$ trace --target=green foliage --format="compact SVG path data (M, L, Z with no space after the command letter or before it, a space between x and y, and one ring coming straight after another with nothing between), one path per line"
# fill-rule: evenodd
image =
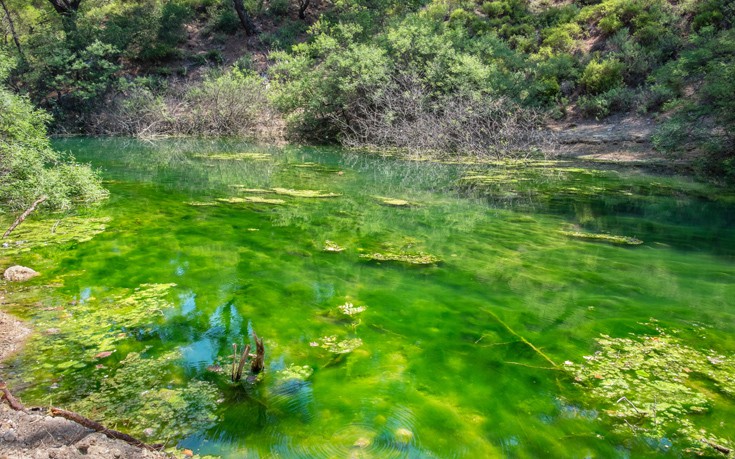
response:
M605 60L594 60L588 63L583 72L580 81L589 94L599 94L605 92L622 85L623 81L622 76L623 66L621 62L616 59L609 59Z
M286 16L289 11L289 4L290 4L289 0L271 0L269 3L268 12L275 16Z
M51 149L46 133L46 127L49 117L46 113L33 107L28 99L14 94L0 86L0 165L0 206L14 211L28 208L33 202L42 196L48 196L46 206L56 209L67 209L78 203L92 202L106 197L106 191L101 187L99 179L89 167L77 164ZM7 72L10 67L8 60L0 53L0 73Z
M677 61L670 63L655 76L662 89L677 96L664 107L673 112L654 138L655 144L665 151L679 151L683 148L697 148L702 154L699 166L703 173L721 177L729 181L735 180L735 100L732 96L735 92L735 30L731 29L715 32L712 27L703 27L700 32L691 37L690 46ZM687 97L687 89L696 87L696 97Z

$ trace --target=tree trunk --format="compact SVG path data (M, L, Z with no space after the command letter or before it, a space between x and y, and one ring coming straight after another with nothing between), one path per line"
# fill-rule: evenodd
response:
M63 29L68 39L75 36L77 31L76 22L77 11L78 11L81 0L49 0L57 13L61 16Z
M4 1L5 0L0 0L0 6L2 6L9 24L9 27L15 44L18 50L21 59L24 59L24 56L18 36L15 29L14 23L11 16L9 11Z
M310 4L310 0L300 0L299 3L299 18L303 20L306 19L305 13Z
M10 233L26 219L36 208L40 204L45 201L48 197L44 195L37 200L26 210L21 214L2 236L2 239L6 238Z
M244 7L243 0L233 0L233 4L238 16L241 23L245 31L246 35L255 35L257 32L257 28Z

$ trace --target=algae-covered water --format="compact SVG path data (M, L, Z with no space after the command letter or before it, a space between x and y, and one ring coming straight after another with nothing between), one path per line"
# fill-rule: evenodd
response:
M112 195L106 203L80 212L24 223L0 254L0 259L33 267L43 275L11 292L6 308L34 322L38 334L4 371L27 404L65 405L147 440L226 458L263 457L305 458L654 457L659 455L718 454L695 436L726 447L735 439L735 362L735 199L731 193L679 178L650 176L634 171L580 169L561 162L512 164L457 164L420 162L316 148L264 148L228 141L159 141L71 139L56 142L56 146L99 168ZM265 339L266 369L257 382L233 386L227 383L233 344L253 343L253 332Z

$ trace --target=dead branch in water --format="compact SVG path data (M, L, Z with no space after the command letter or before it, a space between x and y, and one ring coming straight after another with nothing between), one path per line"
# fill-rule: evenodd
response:
M18 226L35 210L37 206L45 201L48 198L45 194L38 199L27 209L20 215L2 236L3 239L10 235L13 230Z
M258 336L253 332L253 336L256 346L256 354L251 364L251 372L255 375L259 374L264 368L264 347L263 340L258 338Z
M2 396L0 396L0 400L5 400L12 409L16 411L24 411L25 413L26 409L21 402L16 399L7 387L6 383L0 380L0 392L2 392Z

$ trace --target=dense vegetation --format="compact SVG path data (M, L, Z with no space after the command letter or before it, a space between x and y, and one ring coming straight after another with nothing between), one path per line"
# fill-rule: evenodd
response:
M21 60L13 79L16 90L27 92L33 101L54 113L56 129L133 134L264 134L273 137L273 107L284 116L288 135L316 142L339 141L354 144L482 153L525 148L534 143L541 118L603 118L618 112L660 116L662 124L654 143L663 150L703 152L701 166L708 174L735 179L735 30L735 3L731 0L507 0L485 1L463 0L338 0L328 1L247 0L243 12L251 23L245 34L232 0L140 0L128 1L4 0L5 51L15 53ZM258 119L261 112L268 113L263 124ZM435 133L428 143L425 132Z
M35 201L53 209L68 209L77 203L95 201L104 198L107 192L101 187L99 179L89 166L81 165L65 157L51 148L46 133L46 123L50 118L45 112L35 109L25 97L17 95L0 85L0 209L14 211L29 209ZM11 62L0 53L0 81L4 81L11 67Z

